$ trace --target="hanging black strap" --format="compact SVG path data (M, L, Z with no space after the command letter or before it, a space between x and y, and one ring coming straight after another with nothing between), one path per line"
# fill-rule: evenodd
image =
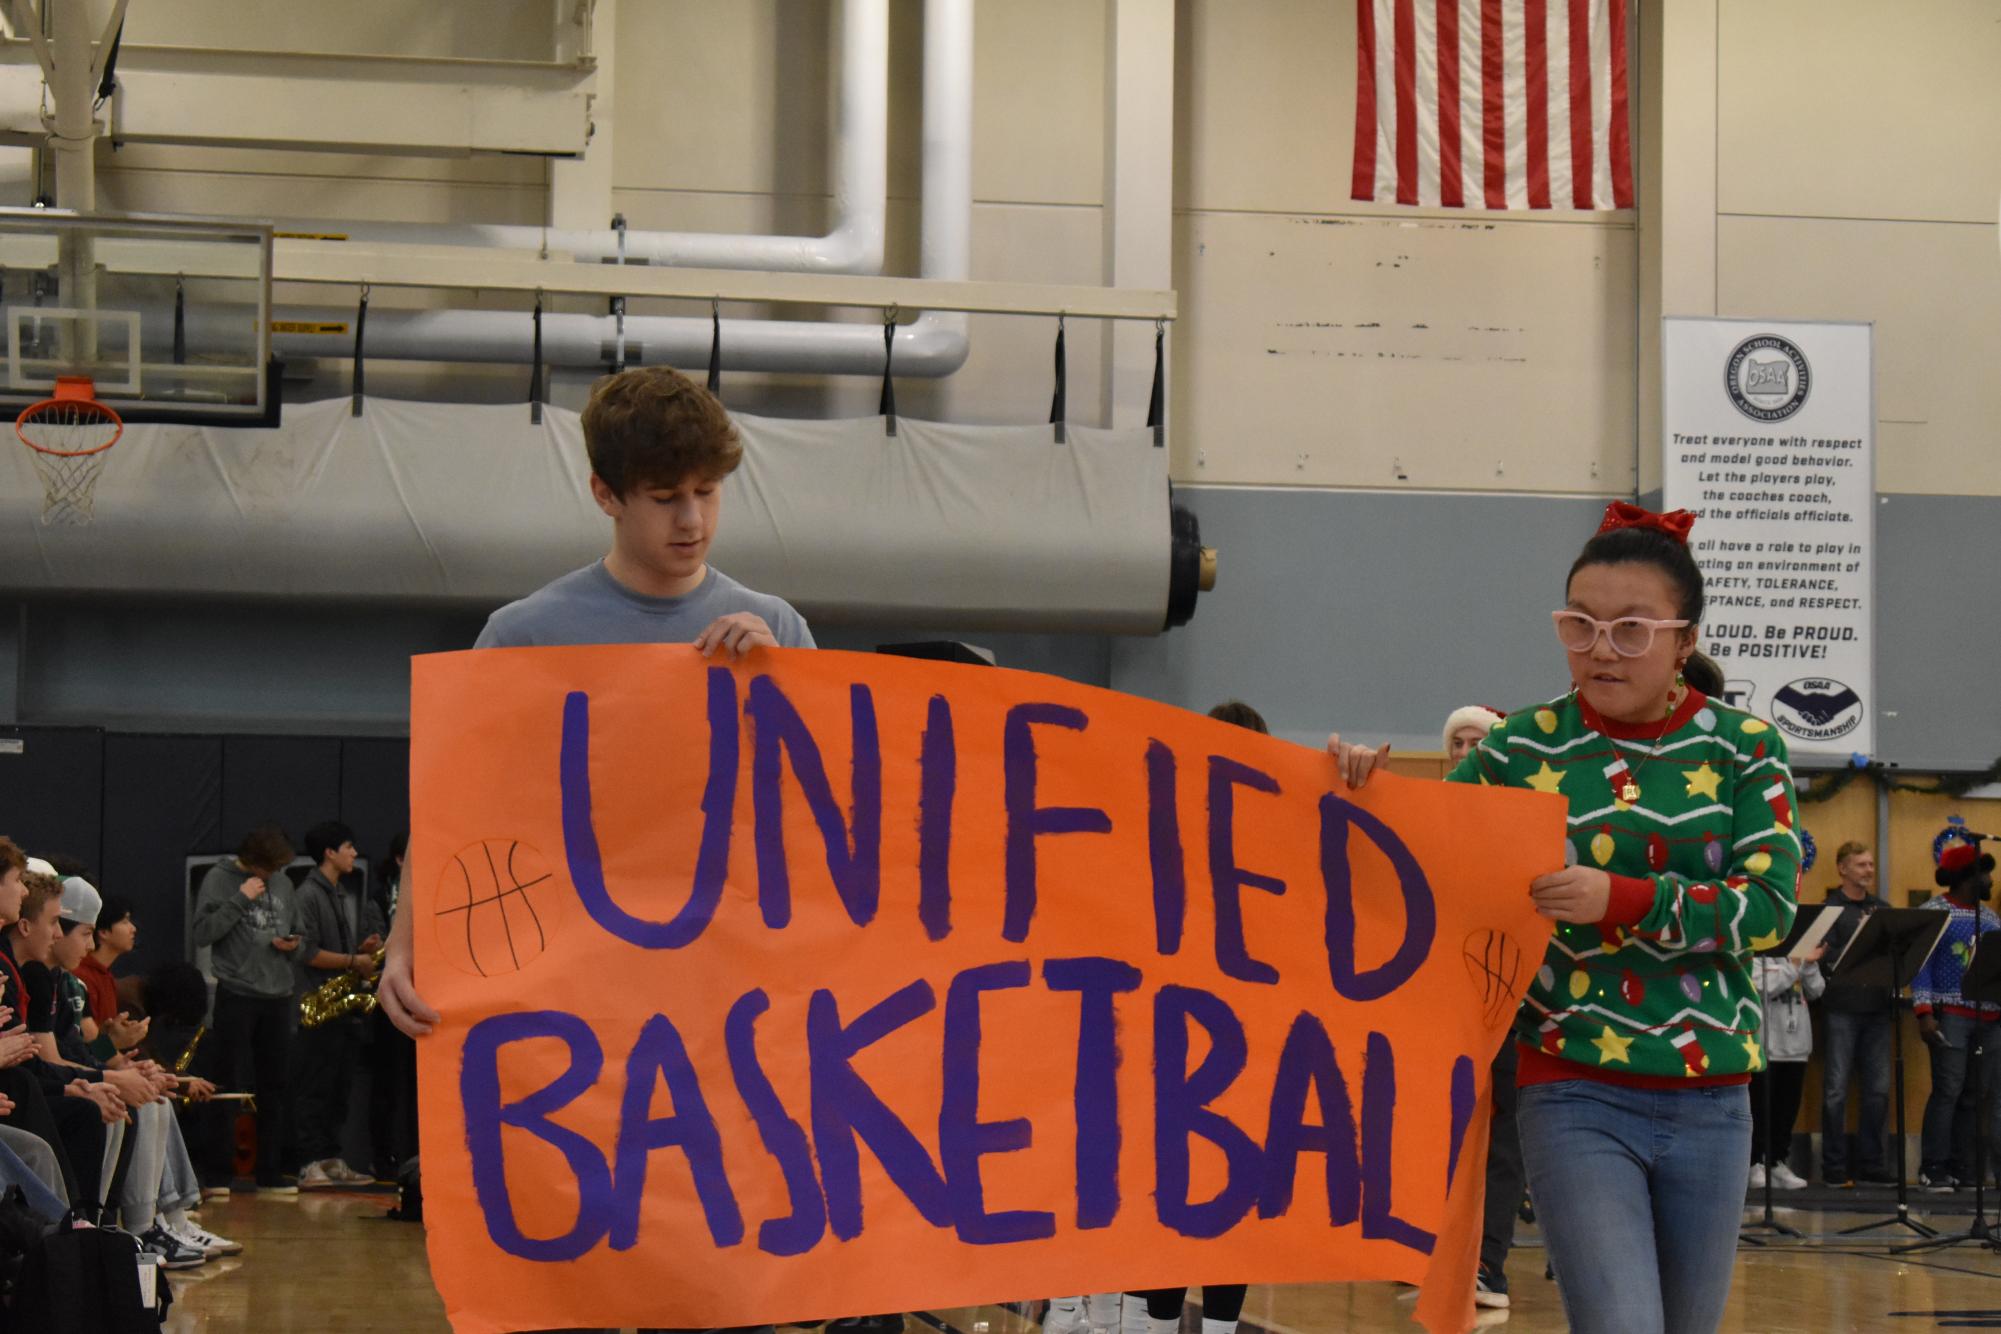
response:
M353 356L353 387L351 416L360 418L363 414L364 383L365 379L364 348L365 324L369 301L369 288L365 283L362 287L357 312Z
M1053 437L1056 444L1067 444L1067 363L1065 317L1059 313L1058 329L1055 342L1054 357L1054 387L1049 419L1053 426Z
M1164 402L1165 386L1164 337L1165 321L1156 319L1155 360L1146 425L1152 429L1156 448L1164 446Z
M885 350L885 363L879 405L879 413L885 420L885 432L889 437L897 434L897 415L893 379L893 353L897 311L894 306L885 311L883 335Z
M186 364L187 356L185 288L184 275L177 275L173 323L172 359L175 365Z
M543 330L544 293L537 289L532 318L532 366L529 393L531 411L530 416L531 424L539 425L543 422L544 385Z
M721 371L721 342L719 308L719 299L712 299L712 339L706 386L710 394L720 399Z

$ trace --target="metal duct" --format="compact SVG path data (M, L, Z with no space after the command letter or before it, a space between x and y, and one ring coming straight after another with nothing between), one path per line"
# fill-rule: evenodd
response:
M340 232L354 239L405 244L435 244L565 252L591 262L619 259L687 267L763 269L875 275L883 270L887 196L888 83L890 34L888 0L844 0L841 8L839 89L834 114L831 168L836 223L826 236L721 234L602 229L572 230L516 225L404 223L286 219L278 224L280 231ZM971 24L964 28L964 42L970 48Z
M950 280L970 276L974 0L925 0L920 277ZM881 374L883 363L881 327L863 322L732 320L722 322L722 358L725 370L836 374ZM365 355L394 360L528 363L532 333L527 316L468 310L407 311L371 309ZM954 374L969 357L968 320L963 312L927 311L896 333L895 366L897 375L932 379ZM712 326L706 317L626 316L627 364L693 364L707 359ZM544 357L551 365L604 366L616 331L611 317L562 314L544 316ZM321 220L283 225L319 232L334 230L384 240L512 240L526 247L541 244L524 236L500 237L507 231L543 236L542 228L475 229L481 236L446 235L428 226L346 224ZM342 355L322 335L277 333L272 346L281 357ZM307 325L342 322L352 309L289 307L273 311L276 322ZM728 260L742 267L765 267L747 253ZM714 239L805 241L812 238L721 238ZM633 232L634 246L648 234Z
M476 310L400 310L376 306L370 309L364 349L368 359L529 365L533 349L533 327L530 315ZM815 374L881 375L884 358L881 323L723 319L720 339L725 370ZM965 315L954 312L929 312L896 331L895 372L900 377L933 378L951 375L963 365L970 351ZM706 365L713 328L708 318L628 315L623 322L627 365ZM609 316L544 313L542 359L552 366L603 367L612 362L617 323ZM280 331L272 335L273 352L282 358L348 356L352 338ZM278 324L346 326L353 319L354 307L278 307L272 314ZM209 312L189 311L190 346L201 347L213 320Z
M590 500L578 415L552 406L531 426L527 408L370 400L361 418L337 400L289 407L275 431L135 424L108 453L91 526L46 528L37 521L42 491L22 448L0 465L0 593L89 592L499 604L604 554L610 525ZM1049 427L958 426L902 419L891 437L880 418L805 421L738 416L746 460L729 485L715 562L741 580L787 597L813 620L968 630L1155 634L1193 608L1185 555L1187 519L1171 519L1166 457L1146 427L1113 431L1071 426L1067 445L1054 445Z

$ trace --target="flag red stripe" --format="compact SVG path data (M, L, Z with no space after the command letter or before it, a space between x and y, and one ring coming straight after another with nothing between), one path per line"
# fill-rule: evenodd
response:
M1438 47L1438 117L1441 165L1440 204L1446 207L1463 207L1461 121L1459 0L1436 0L1436 24Z
M1625 0L1607 0L1611 59L1610 158L1614 207L1624 209L1633 207L1632 165L1628 123L1628 97L1627 17Z
M1531 209L1545 209L1551 207L1548 152L1548 78L1547 15L1544 0L1525 0L1524 11L1526 97L1527 203Z
M1412 205L1418 203L1418 147L1415 72L1416 46L1414 0L1396 0L1394 22L1394 65L1396 109L1397 203Z
M1569 0L1569 55L1571 164L1574 207L1580 209L1599 207L1593 196L1594 156L1592 117L1592 79L1589 26L1591 5L1588 0Z
M1501 0L1481 0L1482 129L1485 204L1490 210L1507 208L1506 187L1504 97L1504 62L1502 46Z
M1351 198L1357 200L1373 200L1375 191L1377 134L1376 41L1373 0L1357 0L1358 30L1358 59L1355 128Z

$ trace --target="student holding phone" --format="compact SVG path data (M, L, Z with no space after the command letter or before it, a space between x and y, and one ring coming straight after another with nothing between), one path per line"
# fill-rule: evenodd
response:
M235 857L215 864L202 883L193 915L194 943L211 949L211 969L217 979L212 1036L217 1048L219 1080L228 1088L254 1092L257 1108L257 1189L282 1194L296 1194L298 1179L283 1172L282 1159L290 1122L289 1058L296 987L295 958L301 938L294 888L283 870L294 855L288 837L274 825L261 825L246 834Z

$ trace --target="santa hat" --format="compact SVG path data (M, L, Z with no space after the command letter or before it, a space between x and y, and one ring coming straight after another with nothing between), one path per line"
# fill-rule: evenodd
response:
M1974 874L1981 872L1992 872L1997 864L1993 855L1980 852L1974 843L1957 841L1947 845L1940 854L1935 875L1935 882L1942 887L1950 888Z
M1497 723L1506 718L1502 712L1489 706L1469 705L1455 709L1446 720L1442 733L1442 749L1449 753L1453 735L1462 728L1475 725L1480 728L1483 737Z

